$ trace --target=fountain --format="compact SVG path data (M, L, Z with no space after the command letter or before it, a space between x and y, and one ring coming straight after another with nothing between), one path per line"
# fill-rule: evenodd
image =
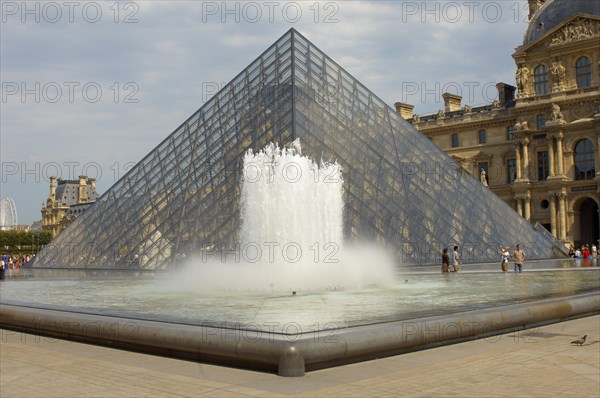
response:
M373 248L356 248L344 243L342 236L342 176L338 164L325 163L318 165L302 154L297 140L290 149L283 149L271 144L255 155L251 150L245 155L242 191L242 225L239 243L234 250L207 250L187 260L181 269L133 278L118 274L96 278L33 279L5 282L0 289L0 326L9 329L203 361L274 371L283 376L302 376L305 371L472 339L598 312L600 308L597 267L571 269L579 263L560 261L530 263L528 272L508 275L492 271L492 265L481 265L456 275L440 275L437 268L404 268L394 271L390 259ZM327 251L329 246L336 250L317 256L317 249Z
M283 376L302 376L307 371L484 337L600 312L598 263L578 264L570 260L549 260L565 249L549 234L540 233L477 180L464 175L460 166L306 38L292 28L166 138L37 255L32 268L20 269L23 277L0 284L0 328L190 359L276 372ZM529 256L523 273L500 273L496 261L500 240L519 236ZM462 242L468 259L458 274L441 275L437 264L442 246L451 242ZM247 149L260 150L269 142L289 143L301 137L304 151L312 156L336 160L343 168L343 182L337 164L318 165L301 155L299 144L284 150L272 145L255 154ZM371 247L356 248L342 241L342 232L351 239L366 237L394 249L394 261ZM244 181L240 198L236 184L242 177Z
M174 290L184 289L194 291L224 291L295 292L352 289L394 284L394 260L380 249L364 244L358 246L343 242L343 224L342 176L340 164L323 162L320 166L308 157L301 155L301 146L298 138L287 148L280 148L272 143L256 154L249 150L244 157L241 202L242 222L239 241L234 247L213 247L187 260L181 269L168 280Z
M270 285L290 289L325 287L330 284L331 268L337 275L340 252L343 246L342 197L342 180L340 166L336 164L324 163L320 167L309 158L301 156L300 142L297 138L289 149L281 149L272 143L266 146L265 150L255 154L250 149L244 158L241 204L242 222L240 240L243 247L252 246L258 250L258 263ZM270 250L266 253L261 253L267 245Z

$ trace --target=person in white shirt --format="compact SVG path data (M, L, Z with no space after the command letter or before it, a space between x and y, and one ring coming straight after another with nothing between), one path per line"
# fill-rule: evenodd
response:
M458 252L459 247L458 246L454 246L452 256L451 258L452 262L453 270L454 272L458 272L462 263L460 256Z
M500 246L499 250L501 254L501 268L503 272L507 272L508 270L508 259L510 255L509 251L508 250L508 246L506 247Z

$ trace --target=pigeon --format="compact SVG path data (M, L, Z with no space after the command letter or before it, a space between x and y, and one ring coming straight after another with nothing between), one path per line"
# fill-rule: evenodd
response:
M581 346L585 343L587 336L588 335L585 335L580 338L571 342L571 344L573 344Z

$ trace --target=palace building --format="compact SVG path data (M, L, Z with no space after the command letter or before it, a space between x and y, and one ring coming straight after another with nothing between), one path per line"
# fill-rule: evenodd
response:
M444 109L429 115L415 115L411 104L395 103L398 113L429 138L532 224L541 224L555 237L568 245L580 246L599 242L600 169L600 2L584 0L529 0L530 20L522 43L514 52L516 86L504 83L497 83L498 99L491 104L476 107L461 103L462 97L448 93L443 94Z
M89 178L80 175L78 180L65 180L52 176L50 179L50 192L46 202L41 209L42 217L42 230L51 232L53 237L57 236L64 229L74 220L88 207L97 200L99 196L96 191L96 182L94 178Z

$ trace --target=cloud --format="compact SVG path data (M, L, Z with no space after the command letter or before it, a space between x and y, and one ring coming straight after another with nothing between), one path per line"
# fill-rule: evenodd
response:
M489 16L482 12L488 2L476 2L470 16L464 2L399 1L297 2L223 2L146 1L119 3L118 11L112 2L90 2L85 15L82 4L74 9L72 20L64 3L53 3L62 8L62 17L54 21L49 8L44 16L41 2L39 20L29 13L23 23L20 12L4 16L0 41L0 70L2 77L1 157L3 162L26 162L25 167L33 167L34 162L96 162L108 167L137 161L160 142L220 88L234 77L290 28L294 27L391 106L405 97L407 84L416 84L421 90L453 82L514 82L514 63L509 55L520 42L525 28L521 3L492 2L501 6L502 16L496 21L491 19L493 9L488 5ZM39 203L45 199L47 182L2 176L2 196L14 197L23 224L39 218ZM423 98L422 94L406 99L413 101L417 113L435 112L440 106L440 92ZM460 4L461 17L451 13L450 3ZM109 188L109 178L98 184L100 192ZM62 95L54 102L56 86L62 88ZM96 6L101 7L101 17L94 22ZM102 96L95 102L94 92L99 86ZM20 91L9 96L6 89L14 89L16 85ZM480 92L473 102L484 101Z

